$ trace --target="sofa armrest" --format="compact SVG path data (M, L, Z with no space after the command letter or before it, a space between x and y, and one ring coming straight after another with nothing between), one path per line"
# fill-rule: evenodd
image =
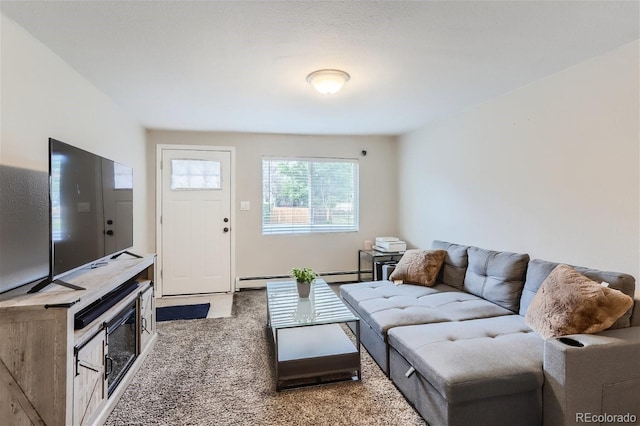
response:
M543 412L545 425L575 425L593 422L593 416L627 416L627 422L634 424L640 420L640 327L630 327L622 329L611 330L596 334L580 334L545 340L543 365L545 378L543 389L544 408ZM613 418L609 417L597 423L622 423L621 418Z

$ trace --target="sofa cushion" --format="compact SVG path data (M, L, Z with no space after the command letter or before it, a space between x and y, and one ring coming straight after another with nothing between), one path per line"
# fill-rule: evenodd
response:
M547 277L559 264L538 259L534 259L529 262L527 270L526 280L521 299L519 314L525 316L528 308L530 304L542 283ZM631 297L634 297L635 287L635 279L630 275L622 273L603 271L581 267L573 267L577 272L596 282L605 282L609 283L609 288L618 290ZM629 327L632 307L627 312L614 323L610 328L613 329Z
M456 288L462 289L465 275L468 264L467 246L460 245L442 241L436 240L432 242L432 249L439 249L447 251L442 267L438 276L437 282L443 283Z
M391 274L388 280L395 281L400 281L404 283L429 286L433 286L440 270L446 254L445 250L428 250L412 249L406 251Z
M526 392L541 388L544 379L542 366L544 341L525 324L523 318L517 315L496 317L458 322L419 325L395 328L389 331L388 337L390 345L397 351L451 404L497 396Z
M582 333L597 333L608 328L632 306L633 299L619 291L602 285L580 274L574 269L566 265L559 265L549 274L540 287L529 307L525 319L526 323L544 338L549 338Z
M472 247L468 247L468 254L469 263L464 280L463 290L488 300L514 312L518 312L521 294L524 283L527 265L529 261L529 255L507 252L501 252Z
M341 296L352 308L361 319L372 327L374 331L384 338L388 330L394 327L417 324L457 321L498 316L511 314L511 312L492 303L444 284L438 284L433 287L428 287L405 284L395 285L390 281L378 282L347 284L340 286Z
M350 284L344 284L340 286L340 297L352 307L357 308L362 301L377 299L385 299L400 295L415 298L434 293L439 289L421 286L405 285L395 285L389 281L372 281Z

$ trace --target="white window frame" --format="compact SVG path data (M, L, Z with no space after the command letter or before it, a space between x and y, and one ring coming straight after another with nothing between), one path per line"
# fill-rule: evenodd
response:
M262 185L263 203L261 216L262 222L262 235L280 235L303 234L328 233L350 233L359 231L359 159L347 158L313 157L275 157L263 156L261 161L262 171ZM297 161L313 163L348 163L352 164L354 168L353 185L353 223L347 225L331 224L302 224L298 225L292 224L277 226L267 223L266 219L269 218L265 214L266 191L264 171L265 171L265 161ZM307 205L311 205L310 198ZM311 217L313 214L309 206Z

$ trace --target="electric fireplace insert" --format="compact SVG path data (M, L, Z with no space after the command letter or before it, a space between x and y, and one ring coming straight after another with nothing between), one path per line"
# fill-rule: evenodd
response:
M107 382L108 395L110 396L122 379L137 357L138 338L137 327L136 302L134 301L106 324L107 338L107 354L105 358L105 375Z

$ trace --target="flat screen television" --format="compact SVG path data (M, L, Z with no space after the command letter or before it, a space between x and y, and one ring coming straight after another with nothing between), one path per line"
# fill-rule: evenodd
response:
M62 277L72 271L86 267L97 267L105 264L107 257L114 257L130 249L133 243L133 172L132 168L54 139L49 139L49 191L50 265L48 278L30 290L30 292L38 291L52 282L74 288L78 288L65 282Z

